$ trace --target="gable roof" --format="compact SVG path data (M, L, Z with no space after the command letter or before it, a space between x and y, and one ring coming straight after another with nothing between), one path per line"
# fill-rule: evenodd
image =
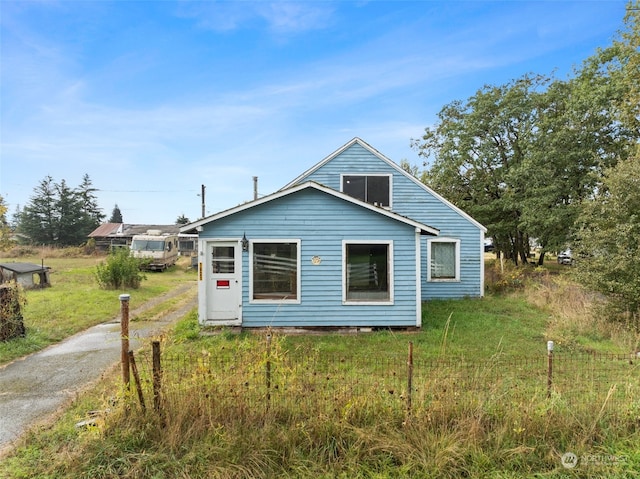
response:
M350 196L312 181L307 182L296 185L286 189L282 189L270 195L223 211L184 226L180 228L180 233L187 233L197 231L199 227L209 223L240 212L275 200L298 192L307 189L314 189L382 215L388 217L419 229L422 233L435 236L439 234L439 230L435 228L390 211L370 204L354 198Z
M307 177L354 145L357 144L387 164L392 168L412 181L427 192L469 221L484 232L488 231L484 226L462 210L440 195L412 175L405 171L398 165L360 138L356 137L332 153L290 182L282 188L283 190L292 186L303 180Z
M123 225L122 223L104 223L96 228L93 232L88 235L88 237L105 237L113 234L117 234L121 229Z

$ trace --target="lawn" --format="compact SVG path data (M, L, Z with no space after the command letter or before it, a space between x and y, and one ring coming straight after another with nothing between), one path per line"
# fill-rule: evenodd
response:
M573 300L561 282L546 278L519 289L476 299L428 302L424 307L423 329L415 332L385 331L357 334L280 335L277 330L235 334L225 330L213 335L199 335L195 311L185 316L163 340L163 404L157 412L151 405L151 377L143 351L138 352L147 410L142 412L136 395L122 389L117 373L80 397L51 427L34 431L0 466L0 477L87 478L248 478L275 477L328 478L491 477L495 478L636 477L640 464L640 395L635 365L627 361L592 361L594 351L625 353L634 334L611 331L573 306L570 315L554 305ZM557 340L557 358L575 358L575 362L558 362L558 384L547 397L546 343L550 339ZM89 429L74 427L92 411L105 411ZM411 347L414 366L410 409L408 405L408 352ZM580 387L562 384L560 378L578 372ZM594 331L585 341L575 332Z
M101 255L75 258L46 258L43 263L51 268L51 287L43 289L25 290L26 305L22 311L27 332L25 337L0 344L0 365L16 358L39 350L99 323L110 320L118 316L120 307L119 295L123 293L131 294L130 309L132 310L185 281L196 281L195 272L187 268L188 262L186 258L165 273L148 273L140 288L133 291L117 291L100 289L94 276L96 265L105 260ZM1 258L0 262L20 261L41 264L42 259L34 257L22 257L20 258Z

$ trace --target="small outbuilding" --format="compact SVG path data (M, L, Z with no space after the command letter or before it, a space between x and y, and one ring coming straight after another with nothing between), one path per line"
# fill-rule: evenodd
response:
M20 262L11 262L7 263L0 263L0 283L5 283L14 281L26 289L43 288L51 286L50 279L50 267L44 265L40 265L32 263Z

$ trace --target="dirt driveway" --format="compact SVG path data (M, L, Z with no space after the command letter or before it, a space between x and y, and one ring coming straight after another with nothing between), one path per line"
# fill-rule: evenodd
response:
M10 450L13 443L32 427L51 418L53 414L72 400L77 392L101 378L105 371L121 360L120 316L110 321L93 327L46 349L15 361L0 368L0 459ZM143 345L143 339L158 335L169 325L189 312L197 303L197 287L195 281L182 284L173 290L150 301L130 312L130 318L173 298L180 298L177 309L152 321L131 321L130 326L130 339L131 349L136 349Z

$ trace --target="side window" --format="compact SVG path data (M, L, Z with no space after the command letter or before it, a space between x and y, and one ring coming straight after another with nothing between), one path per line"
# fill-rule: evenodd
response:
M255 301L265 300L270 301L297 301L299 297L299 275L300 271L299 264L300 257L299 252L299 242L295 241L281 242L266 242L254 241L250 244L252 248L251 257L252 261L251 270L252 275L251 284L251 299Z
M344 277L343 298L345 302L389 302L393 300L392 279L392 242L374 243L364 243L344 242Z
M342 175L342 192L357 199L364 201L368 203L383 207L391 207L391 175Z
M460 277L460 268L459 264L460 248L460 240L441 238L428 241L428 281L459 281Z

